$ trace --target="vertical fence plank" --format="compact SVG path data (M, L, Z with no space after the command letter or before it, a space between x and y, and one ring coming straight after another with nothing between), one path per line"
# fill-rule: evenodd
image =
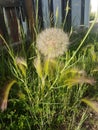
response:
M84 25L84 15L85 11L84 13L85 9L85 0L82 0L81 3L81 25Z
M4 8L0 7L0 33L7 41L8 35L8 34L5 23L4 18L3 9ZM1 38L0 39L0 44L4 43L3 42Z
M34 27L35 23L34 12L34 6L32 0L24 0L25 4L25 8L28 22L29 28L30 33L32 38L36 37L34 35Z
M62 9L62 21L63 29L66 31L70 31L71 27L71 0L62 0L62 7L61 5Z
M5 8L3 6L3 10L4 20L7 30L8 34L10 34L10 31L8 23L7 14Z
M62 12L61 5L61 0L53 0L53 7L54 21L55 25L60 26L62 22L62 14L61 10Z
M54 22L53 9L53 0L48 0L49 8L49 14L50 22L50 26L53 27L54 26Z
M87 27L89 27L89 21L90 15L89 17L90 13L90 0L85 0L85 4L84 15L84 25Z
M7 28L9 31L8 30L10 37L12 41L12 42L16 42L19 41L19 35L18 30L18 26L16 14L14 8L13 7L11 8L5 8L6 18L7 16L6 20L7 18L8 26Z
M72 7L71 11L72 21L71 20L72 26L77 27L81 24L81 0L72 0Z
M49 12L49 9L48 0L42 0L42 7L43 19L44 24L43 22L44 25L44 28L46 28L50 26Z

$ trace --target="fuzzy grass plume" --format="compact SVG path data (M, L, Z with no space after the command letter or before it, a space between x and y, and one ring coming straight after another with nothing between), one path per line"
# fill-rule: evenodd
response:
M89 106L96 112L98 113L98 101L94 101L89 99L83 98L81 101L85 103Z
M16 80L12 80L10 81L1 89L0 94L0 108L3 113L4 109L5 111L7 107L7 104L8 100L9 92L11 88L14 84L15 82L16 84Z
M26 70L28 66L27 65L26 59L25 59L22 57L17 57L15 58L16 64L19 68L21 71L23 76L25 77L26 75Z

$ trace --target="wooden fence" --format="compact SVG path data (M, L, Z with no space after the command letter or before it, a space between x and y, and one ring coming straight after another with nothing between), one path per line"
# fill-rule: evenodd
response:
M8 40L9 40L9 37L12 42L15 42L19 41L19 36L18 23L18 19L21 24L22 20L24 23L25 18L25 14L23 5L22 1L16 0L7 0L3 1L5 0L0 0L0 32L5 39Z
M88 27L89 25L89 14L90 0L0 0L0 33L5 37L3 38L8 39L9 36L11 38L12 42L15 42L19 41L19 31L18 27L19 23L23 29L25 34L29 37L29 36L33 38L34 32L34 30L33 30L37 19L38 20L40 21L40 26L43 30L43 28L47 28L52 26L56 26L58 27L63 26L63 23L66 22L66 23L64 26L65 30L69 30L71 26L77 27L81 25L81 24ZM2 43L0 40L0 44Z

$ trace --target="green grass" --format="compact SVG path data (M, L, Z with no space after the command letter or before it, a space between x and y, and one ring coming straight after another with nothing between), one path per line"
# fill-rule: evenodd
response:
M3 40L7 50L5 54L4 50L0 55L0 104L4 101L4 97L7 102L7 97L8 95L8 104L7 109L1 109L0 114L0 130L14 130L12 129L19 130L60 130L64 129L69 130L85 130L89 129L95 125L95 120L94 115L91 120L89 117L91 111L98 112L95 101L98 102L98 89L97 85L98 79L98 36L89 32L91 31L94 22L91 27L88 31L82 32L76 34L72 33L70 36L70 40L71 44L67 52L62 56L54 60L44 59L42 55L37 52L35 45L36 41L32 41L27 47L25 44L25 38L22 33L22 44L21 51L17 51L10 47L8 43L4 39L0 34L0 36ZM36 36L40 29L38 19L38 14L36 18L37 23L35 28ZM66 22L66 18L63 25L63 27ZM89 105L92 108L90 111ZM89 124L86 122L89 120ZM89 126L88 128L85 126Z
M96 100L98 99L98 92L97 94L98 89L94 80L97 81L98 79L98 52L97 54L98 46L98 42L96 37L92 34L87 34L87 37L85 41L85 33L84 36L84 41L82 35L77 39L77 35L72 38L72 42L76 39L75 43L77 47L71 47L75 45L71 45L68 51L65 55L54 61L50 61L46 60L42 62L42 58L40 54L36 53L35 48L33 44L30 45L28 53L23 46L22 52L24 52L22 56L24 58L20 58L20 52L16 52L8 47L8 54L1 53L1 59L0 70L2 77L0 77L0 81L1 89L5 87L5 82L15 79L17 83L13 85L10 91L7 110L0 112L0 129L4 129L8 130L11 129L20 130L18 129L25 130L27 129L30 130L34 129L39 130L57 130L65 128L68 130L79 130L86 129L84 124L88 118L87 112L89 111L88 107L83 104L82 99L88 97L91 99ZM38 55L39 59L35 65L35 58ZM21 61L17 62L16 54ZM84 46L81 46L81 42L82 44ZM79 43L80 40L80 45Z

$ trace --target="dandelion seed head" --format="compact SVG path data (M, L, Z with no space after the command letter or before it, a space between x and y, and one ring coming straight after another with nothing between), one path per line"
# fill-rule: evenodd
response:
M65 50L66 52L69 44L69 39L67 35L62 29L54 28L50 28L48 29L47 29L43 31L39 34L37 38L36 45L37 48L40 52L42 54L46 57L53 58L55 58L64 54Z

